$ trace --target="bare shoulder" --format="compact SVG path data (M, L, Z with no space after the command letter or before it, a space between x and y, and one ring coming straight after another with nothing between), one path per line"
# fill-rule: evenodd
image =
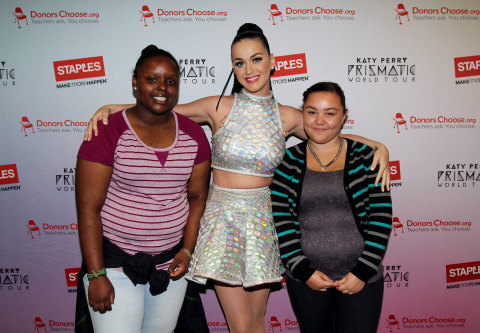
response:
M200 124L204 123L208 123L212 126L212 115L216 105L216 101L218 100L218 96L212 96L203 98L187 103L183 104L179 104L174 107L175 111L183 115Z

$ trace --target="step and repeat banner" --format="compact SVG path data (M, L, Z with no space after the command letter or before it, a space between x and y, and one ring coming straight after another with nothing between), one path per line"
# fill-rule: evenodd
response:
M480 2L476 0L335 1L331 0L223 1L63 1L3 0L0 5L0 219L0 332L73 332L77 278L81 260L74 199L76 154L88 120L94 111L103 104L133 102L131 83L132 70L141 50L149 43L168 50L177 58L181 67L181 103L220 93L231 69L230 44L239 26L245 22L255 22L264 30L276 59L276 69L272 84L275 96L283 104L301 107L302 92L316 81L337 81L345 92L350 115L343 132L362 135L385 143L389 147L394 219L390 241L384 262L385 296L378 332L452 332L475 333L480 331L480 208L480 33ZM299 331L283 283L271 294L265 318L268 332ZM215 294L209 289L202 297L211 332L228 330ZM299 142L290 138L288 145Z

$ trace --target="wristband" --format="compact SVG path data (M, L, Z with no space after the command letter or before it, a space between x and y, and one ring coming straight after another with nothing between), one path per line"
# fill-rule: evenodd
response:
M106 274L106 270L107 269L103 268L102 269L96 272L88 273L87 276L88 280L90 280L94 278L97 278L101 276L105 276Z
M182 250L186 253L190 260L191 256L191 253L188 249L184 248L180 249Z

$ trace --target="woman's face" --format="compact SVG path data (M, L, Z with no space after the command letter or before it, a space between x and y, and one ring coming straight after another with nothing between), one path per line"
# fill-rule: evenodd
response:
M171 110L177 104L179 89L179 74L175 65L172 60L164 56L154 56L145 60L141 66L137 69L137 78L133 77L132 82L133 87L137 89L137 106L141 106L146 110L154 114L163 114Z
M347 116L348 111L344 109L341 103L340 98L336 93L330 92L312 92L308 97L303 106L303 112L304 128L309 139L318 144L325 144L336 138L340 134L341 128Z
M240 41L233 45L232 50L232 63L234 72L241 85L250 93L261 96L269 95L270 89L270 85L269 81L271 71L275 64L273 55L270 55L265 47L259 39L256 38L252 39L245 39Z

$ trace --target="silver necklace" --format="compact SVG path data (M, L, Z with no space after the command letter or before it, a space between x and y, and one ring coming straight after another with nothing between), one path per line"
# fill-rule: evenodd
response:
M339 135L340 141L340 142L338 150L336 155L330 162L325 165L323 164L311 145L310 140L307 141L307 144L310 151L319 165L322 169L324 171L334 163L337 161L341 154L343 146L343 138L340 136Z

